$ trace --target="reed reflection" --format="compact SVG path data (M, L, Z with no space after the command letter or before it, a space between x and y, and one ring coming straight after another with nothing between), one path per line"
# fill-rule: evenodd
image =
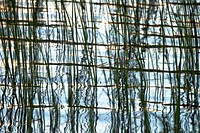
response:
M163 1L159 0L135 1L129 1L125 0L119 1L98 0L92 1L85 0L77 1L28 1L20 0L16 1L0 1L0 43L0 132L99 132L194 132L198 132L200 124L198 120L199 116L199 47L198 43L199 33L199 16L198 11L199 5L190 1L181 2L179 1Z

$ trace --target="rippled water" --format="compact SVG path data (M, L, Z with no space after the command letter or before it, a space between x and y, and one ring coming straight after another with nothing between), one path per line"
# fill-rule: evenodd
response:
M1 57L0 76L0 132L64 132L68 133L81 132L96 132L100 133L113 132L141 133L146 132L199 132L199 40L199 11L198 13L199 4L186 4L180 1L163 1L153 0L144 2L140 1L129 1L125 0L121 1L86 1L86 3L80 3L80 1L27 1L20 0L9 2L1 1L1 13L0 17L1 21L0 36Z

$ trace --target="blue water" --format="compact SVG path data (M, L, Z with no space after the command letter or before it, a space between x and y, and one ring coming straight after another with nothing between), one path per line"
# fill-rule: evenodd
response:
M148 8L150 17L148 21L149 27L146 24L147 11L141 6L140 17L141 15L140 27L135 27L134 23L126 27L122 23L118 24L111 23L113 18L126 23L130 22L135 23L134 14L135 8L127 8L127 13L128 17L124 20L116 15L116 10L125 10L105 3L100 7L94 0L92 5L88 0L85 13L81 12L81 8L79 3L64 2L65 9L61 2L42 2L39 4L41 8L37 14L37 26L32 28L33 20L32 10L27 10L25 6L33 6L34 4L21 1L15 4L24 9L23 14L19 10L18 15L17 32L14 32L13 26L7 26L5 20L1 24L3 28L1 31L1 56L0 79L1 83L0 92L0 118L1 132L75 132L96 132L100 133L111 132L135 132L140 133L144 132L149 125L151 132L174 132L176 127L175 122L179 117L180 131L184 132L199 131L199 112L196 104L199 100L198 66L199 56L198 51L190 51L187 49L174 48L173 46L179 46L181 40L168 37L179 35L179 31L176 22L170 23L169 12L166 4ZM19 42L20 52L24 52L26 55L20 54L20 59L26 58L27 66L22 65L24 60L17 62L16 51L15 47ZM6 51L9 62L10 73L7 73L6 69L4 51ZM11 41L2 37L17 37L22 40L16 43L14 39ZM175 28L167 26L163 29L159 28L162 22L167 25L173 25ZM1 12L1 17L5 18L11 14L6 12ZM163 17L167 21L160 21L161 11L165 11ZM144 98L146 104L144 109L140 100ZM180 107L179 116L181 117L176 116L177 107ZM159 1L150 1L156 4L166 3ZM195 67L189 65L192 60ZM191 72L182 72L190 68ZM179 97L181 106L177 105ZM172 4L171 8L179 7ZM136 5L130 2L126 5ZM136 37L136 32L141 33ZM74 15L75 12L81 15ZM166 35L164 38L160 35ZM193 42L194 38L189 41Z

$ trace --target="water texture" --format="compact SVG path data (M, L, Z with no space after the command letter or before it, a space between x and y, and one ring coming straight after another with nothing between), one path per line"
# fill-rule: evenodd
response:
M52 132L65 133L74 133L79 132L84 133L116 133L120 132L125 133L176 132L199 132L200 125L199 120L199 82L200 76L199 63L199 37L199 11L200 1L190 0L80 0L63 0L57 1L51 0L2 0L0 3L0 34L0 132L11 132L15 133L20 132L48 133Z

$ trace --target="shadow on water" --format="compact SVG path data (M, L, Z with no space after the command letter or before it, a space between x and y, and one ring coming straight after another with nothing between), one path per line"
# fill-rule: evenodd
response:
M200 123L198 122L199 115L199 6L198 1L168 1L160 0L138 1L119 0L111 1L107 0L81 1L45 1L41 0L31 1L18 0L16 1L0 1L0 98L0 132L86 132L99 133L112 132L116 133L121 132L129 133L170 132L199 132Z

